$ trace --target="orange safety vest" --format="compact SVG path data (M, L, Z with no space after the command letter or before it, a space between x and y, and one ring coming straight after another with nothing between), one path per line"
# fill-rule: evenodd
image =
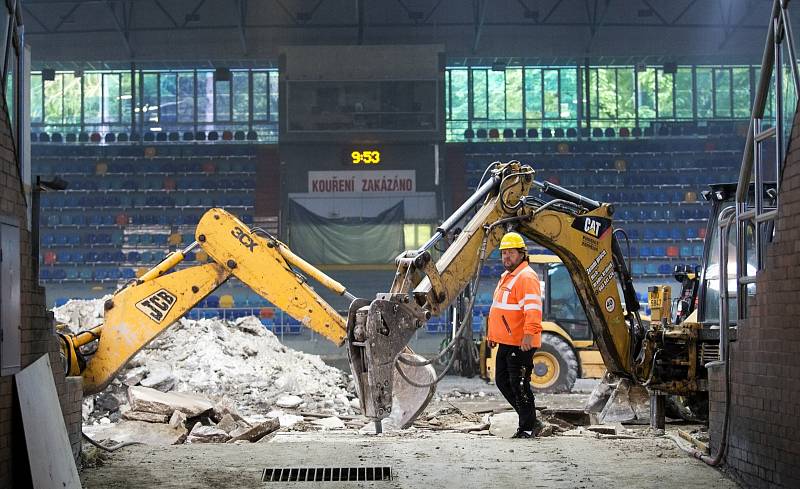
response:
M532 347L541 348L542 322L542 304L540 280L527 261L523 261L513 272L503 272L495 292L488 320L488 340L494 342L508 345L519 346L522 342L523 335L528 334L533 336Z

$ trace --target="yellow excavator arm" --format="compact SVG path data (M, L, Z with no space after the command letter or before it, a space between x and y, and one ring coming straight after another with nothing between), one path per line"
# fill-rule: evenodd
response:
M295 268L337 293L354 299L342 285L293 254L284 244L272 237L252 230L233 215L215 207L205 213L198 224L195 234L196 241L185 250L173 253L138 279L127 284L106 301L103 325L90 330L71 335L61 335L62 351L67 363L67 375L82 375L84 394L101 392L133 356L233 275L270 302L307 326L340 346L345 338L345 320L325 301L320 297ZM209 255L211 262L174 271L170 271L183 260L187 253L199 246ZM90 358L81 355L81 347L94 342L97 346Z
M696 372L692 366L693 352L687 346L694 341L691 328L674 328L663 334L668 323L643 324L638 312L639 305L626 262L612 225L613 206L590 199L548 182L536 182L532 168L515 161L503 164L496 163L474 194L438 228L433 237L419 249L405 252L396 259L397 273L389 292L378 294L374 301L353 302L346 331L352 368L364 412L377 420L391 409L391 389L395 369L401 374L408 364L397 356L416 331L433 315L440 315L477 276L487 255L497 247L503 234L513 229L556 254L567 268L587 315L600 353L608 371L637 383L654 386L673 392L692 390ZM430 249L474 212L458 236L436 262L432 260ZM667 341L679 346L669 350L673 358L663 358L666 367L661 378L652 378L657 353ZM527 195L534 187L551 198L547 201Z

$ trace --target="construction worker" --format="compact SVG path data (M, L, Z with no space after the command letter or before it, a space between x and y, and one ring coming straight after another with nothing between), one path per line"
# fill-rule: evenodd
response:
M542 306L540 280L528 263L527 256L527 248L523 239L518 233L510 232L503 236L500 246L502 262L506 271L502 274L494 294L489 316L487 341L490 348L499 345L495 359L496 369L495 381L499 389L508 402L514 407L519 417L519 427L513 438L530 438L536 436L543 426L536 418L534 398L530 385L533 354L541 346L542 324Z

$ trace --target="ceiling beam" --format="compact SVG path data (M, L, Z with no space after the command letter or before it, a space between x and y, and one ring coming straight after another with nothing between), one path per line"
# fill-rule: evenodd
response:
M486 8L488 1L486 0L474 0L473 6L474 20L474 30L473 39L472 54L477 53L485 20Z
M246 22L247 0L237 0L238 6L238 30L243 54L246 56L248 52L248 47L247 45L245 28Z
M80 3L75 3L67 12L66 14L60 16L60 20L53 29L53 31L58 31L61 26L63 25L80 6Z
M129 39L130 31L127 27L123 28L116 14L113 4L109 0L106 4L109 12L113 20L117 30L122 38L124 46L127 52L129 58L135 58Z
M173 26L174 27L178 28L179 26L178 22L176 20L166 9L160 1L161 0L153 0L156 5L161 11L169 20Z
M27 6L27 3L23 3L22 8L24 12L24 16L32 19L42 27L44 33L52 33L51 29ZM26 35L32 31L27 30L27 24L26 26Z

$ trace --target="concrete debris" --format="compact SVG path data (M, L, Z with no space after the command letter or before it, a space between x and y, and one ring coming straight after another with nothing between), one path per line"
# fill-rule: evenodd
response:
M303 421L303 416L296 415L292 414L288 414L282 411L278 410L274 410L267 413L267 418L277 418L279 422L281 428L288 428L293 426L299 422Z
M586 430L597 433L605 435L617 435L617 428L612 425L592 425L585 427Z
M139 421L130 421L124 420L118 423L84 426L83 431L96 441L108 440L116 443L127 442L137 442L152 445L168 445L181 444L185 441L187 433L185 428L174 428L167 424L150 423Z
M209 443L225 443L231 438L229 434L215 426L205 426L198 422L194 426L186 439L186 444Z
M281 428L279 420L276 418L270 418L253 426L241 427L229 433L232 438L229 443L240 441L257 442L265 436Z
M326 401L329 415L351 415L356 411L349 401L355 389L348 375L338 369L326 365L319 356L296 351L286 347L253 316L232 321L214 319L190 320L185 318L178 321L131 359L120 373L120 381L106 389L125 399L127 386L146 385L164 391L195 392L215 401L229 399L244 417L263 417L264 413L272 409L279 398L289 395L299 396L307 409L322 411ZM67 325L70 331L74 332L101 324L103 316L103 302L107 297L99 300L87 301L72 301L54 310L57 320ZM87 422L91 423L105 416L116 422L119 418L113 405L95 406L94 413L87 417ZM162 368L170 369L174 380Z
M251 427L249 424L243 421L239 421L235 420L231 414L225 414L222 418L217 424L217 427L223 430L229 434L237 430L242 429L246 429Z
M131 369L126 372L122 377L122 383L126 386L133 386L137 385L147 376L148 372L148 368L144 366L140 366Z
M298 396L294 395L286 395L288 396L283 396L277 399L275 403L278 407L290 409L294 409L299 407L303 403L303 399Z
M164 365L152 370L138 383L142 386L152 388L164 392L168 392L174 389L177 384L177 378L173 375L172 370L168 365Z
M150 388L139 386L135 386L128 389L128 396L130 405L133 410L158 414L170 415L177 410L183 412L189 417L195 417L213 409L214 404L207 399L199 395L185 392L174 392L166 393Z
M151 423L167 423L169 420L169 415L163 414L158 414L146 412L134 411L125 411L121 416L123 419L137 421L141 421Z
M414 427L438 430L452 430L464 432L479 431L489 428L489 423L485 422L483 416L476 414L462 411L454 407L448 407L436 411L432 413L425 413L418 418L414 423Z
M171 427L176 428L186 428L187 415L180 411L175 410L169 419L168 423Z
M324 429L328 429L332 430L345 428L345 424L340 418L336 417L328 417L326 418L311 420L311 424L321 427Z

